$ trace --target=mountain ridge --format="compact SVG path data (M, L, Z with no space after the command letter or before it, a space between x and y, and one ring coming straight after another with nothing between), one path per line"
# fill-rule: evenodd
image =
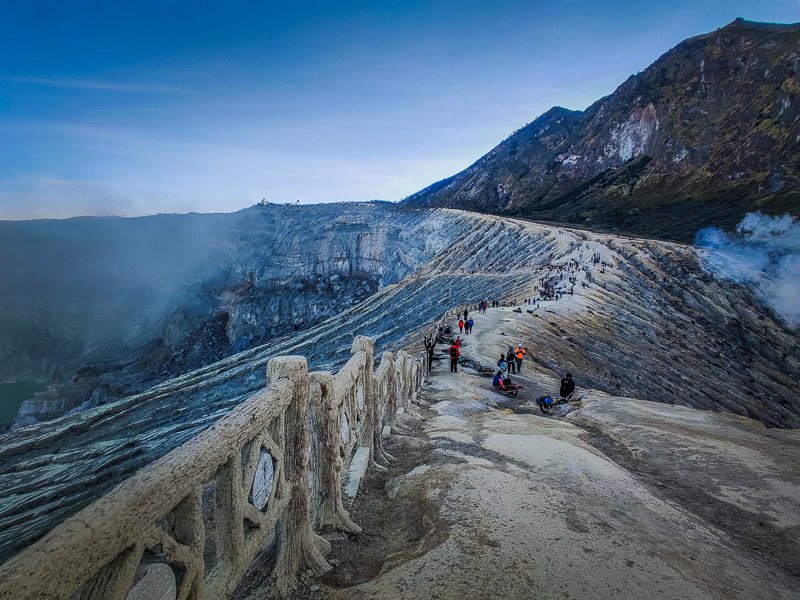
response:
M402 200L409 207L451 207L563 223L604 230L616 230L691 243L697 230L712 225L731 228L748 212L759 210L768 214L800 213L800 55L800 24L766 24L737 20L715 31L684 40L642 71L629 77L611 94L600 99L581 112L555 106L520 129L460 173L440 181Z

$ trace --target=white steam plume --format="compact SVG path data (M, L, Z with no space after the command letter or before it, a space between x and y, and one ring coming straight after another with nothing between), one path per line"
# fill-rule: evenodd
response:
M800 221L788 214L781 217L769 217L758 212L749 214L737 225L735 234L728 234L717 228L707 228L700 231L697 235L695 244L698 248L703 268L718 278L744 284L752 288L757 296L782 318L789 326L795 328L800 326Z

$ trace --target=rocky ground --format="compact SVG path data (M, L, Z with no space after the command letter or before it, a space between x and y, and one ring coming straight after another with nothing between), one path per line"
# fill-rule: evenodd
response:
M530 402L541 393L556 393L559 374L527 359L521 374L513 378L526 387L513 401L491 389L491 381L467 367L451 375L442 347L420 404L402 419L386 445L398 460L389 474L371 473L350 511L366 532L359 536L335 538L330 558L335 569L319 581L305 580L296 597L347 599L388 598L582 598L771 599L800 597L800 433L766 428L761 423L742 417L613 396L581 386L582 374L577 372L579 400L564 417L544 416ZM464 337L463 358L488 363L512 341L530 344L539 327L534 317L505 308L475 316L474 334ZM242 597L269 597L253 573L242 585Z

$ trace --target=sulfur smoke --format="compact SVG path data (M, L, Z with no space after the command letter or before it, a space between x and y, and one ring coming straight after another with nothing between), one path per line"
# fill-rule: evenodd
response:
M737 225L735 233L726 233L717 228L705 228L698 233L695 244L699 249L703 268L718 278L736 282L750 287L760 299L782 318L787 325L794 328L800 326L800 222L794 217L787 214L781 217L769 217L758 212L749 214Z

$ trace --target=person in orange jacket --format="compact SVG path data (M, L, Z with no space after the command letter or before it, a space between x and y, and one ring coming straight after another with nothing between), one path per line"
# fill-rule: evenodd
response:
M519 373L521 372L521 368L522 360L526 353L526 348L522 347L521 343L518 344L514 354L515 358L516 368L516 372Z
M463 333L464 321L460 319L459 319L458 323L459 329L459 333Z

